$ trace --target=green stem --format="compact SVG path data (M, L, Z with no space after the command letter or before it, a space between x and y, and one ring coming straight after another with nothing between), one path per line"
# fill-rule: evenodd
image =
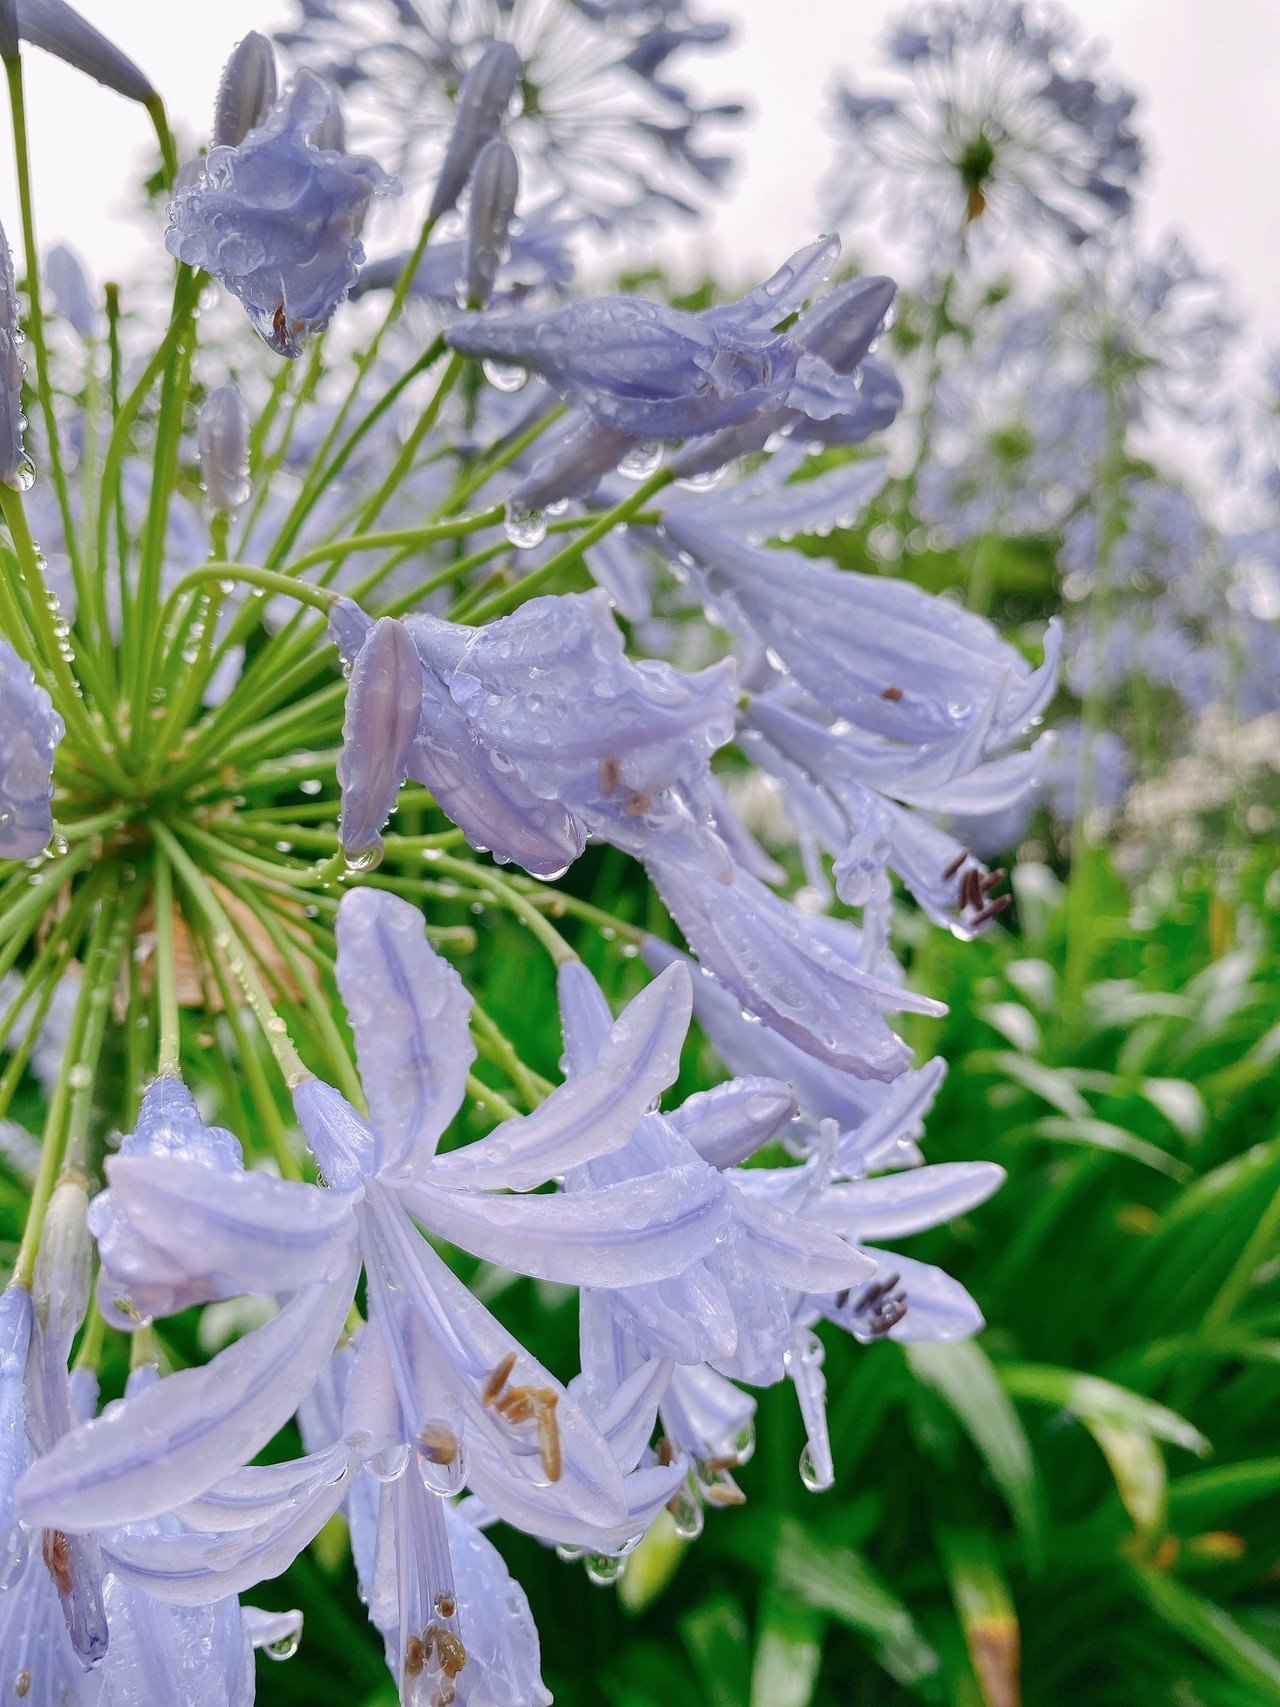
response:
M174 935L174 900L171 862L162 850L158 850L155 861L153 898L155 949L155 982L159 1020L158 1074L178 1074L180 1070L181 1027L176 987L176 959Z
M584 552L619 526L629 521L644 509L649 500L672 482L674 475L665 467L642 483L631 496L601 515L568 545L512 587L500 593L474 609L454 612L455 619L463 614L473 624L481 624L518 606L538 591L554 582L562 572L580 561Z
M89 605L84 570L73 516L53 398L40 285L40 258L35 228L23 75L19 57L4 61L9 90L23 235L28 305L28 327L35 357L36 389L45 429L50 469L79 603Z
M174 835L160 822L151 820L150 829L157 843L167 855L187 891L212 928L215 966L220 956L225 956L249 1003L290 1091L311 1076L303 1064L287 1034L284 1023L276 1014L261 982L251 964L248 951L205 876L190 858Z

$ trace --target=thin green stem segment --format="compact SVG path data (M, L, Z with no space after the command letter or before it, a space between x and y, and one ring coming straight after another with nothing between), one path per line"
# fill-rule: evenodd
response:
M311 1076L299 1057L256 972L243 942L208 880L168 828L157 820L151 820L149 827L156 842L166 855L194 903L214 930L213 945L228 961L243 990L288 1087L292 1090Z
M163 850L158 850L155 859L153 882L155 957L155 982L159 1020L158 1074L175 1074L179 1073L181 1029L176 987L176 959L174 933L174 900L171 862Z

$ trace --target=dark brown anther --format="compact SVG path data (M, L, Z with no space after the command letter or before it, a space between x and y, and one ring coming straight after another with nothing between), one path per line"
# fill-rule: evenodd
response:
M980 910L970 922L971 926L975 928L989 922L1007 911L1013 904L1013 897L1007 894L998 897Z
M885 1336L908 1312L907 1294L900 1287L900 1275L895 1272L871 1284L859 1298L855 1307L857 1314L867 1319L867 1330L873 1339Z
M997 868L980 878L980 886L983 893L988 894L1002 883L1008 875L1004 868Z
M880 697L884 700L896 703L901 701L904 696L904 690L896 685L892 685L882 690Z
M847 1303L850 1295L850 1288L843 1288L835 1297L835 1307L838 1309L843 1309Z
M621 762L615 757L610 756L600 759L598 766L598 781L602 793L607 796L611 795L620 787L621 777Z
M437 1423L428 1423L419 1433L419 1443L423 1456L431 1463L442 1466L450 1465L457 1459L459 1448L458 1438L447 1426Z
M961 909L981 909L983 905L983 892L980 886L980 873L976 867L970 866L965 870L960 889Z
M663 1467L667 1467L674 1462L677 1455L676 1448L668 1437L663 1435L657 1443L656 1453L659 1465Z
M456 1611L456 1600L454 1596L442 1590L435 1598L435 1608L441 1617L448 1618L453 1617Z
M628 797L624 804L624 812L630 817L641 817L652 809L652 796L648 794L636 794Z
M954 878L969 857L969 851L965 848L946 868L942 874L942 881L949 881Z
M418 1677L423 1671L431 1652L431 1634L429 1630L423 1636L411 1635L406 1644L404 1662L404 1670L406 1677Z
M288 342L288 327L285 307L283 301L275 310L273 318L273 331L278 341L283 344Z

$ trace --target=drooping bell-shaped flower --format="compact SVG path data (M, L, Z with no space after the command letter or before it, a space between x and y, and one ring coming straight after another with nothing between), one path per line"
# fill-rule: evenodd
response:
M267 119L235 146L217 146L183 171L169 207L168 248L179 260L210 272L242 301L254 326L277 353L296 358L309 334L325 329L356 278L364 253L359 237L374 196L398 193L398 185L371 159L317 146L313 138L331 112L334 96L321 78L303 69Z
M907 1011L935 1015L945 1011L940 1005L864 971L855 958L825 939L818 925L741 870L728 885L689 868L651 857L646 863L658 892L697 958L763 1023L817 1059L860 1077L889 1081L909 1066L909 1049L884 1021L886 1012Z
M0 638L0 859L24 859L34 857L48 844L53 832L51 803L54 758L65 728L45 690L37 684L29 666L5 639Z

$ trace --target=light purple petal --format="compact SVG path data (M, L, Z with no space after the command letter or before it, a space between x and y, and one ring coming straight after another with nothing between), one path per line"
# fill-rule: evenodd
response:
M827 1188L809 1213L811 1220L857 1239L894 1239L942 1225L986 1200L1002 1184L1005 1170L990 1162L934 1164L920 1169L847 1184L836 1184Z
M303 1288L273 1319L218 1354L208 1364L171 1375L134 1399L108 1407L99 1418L64 1436L52 1451L29 1469L19 1485L19 1508L30 1525L83 1532L155 1517L196 1496L251 1459L285 1423L327 1359L342 1328L354 1290L357 1268L354 1259L337 1281Z
M790 1086L769 1078L747 1078L728 1081L708 1091L696 1093L666 1117L672 1126L715 1168L727 1168L747 1159L794 1117L797 1104Z
M475 1051L468 1029L471 999L456 971L428 946L422 915L413 906L382 890L363 888L345 893L339 908L337 926L337 980L355 1036L362 1078L377 1143L378 1172L399 1173L430 1161L438 1139L462 1103Z

